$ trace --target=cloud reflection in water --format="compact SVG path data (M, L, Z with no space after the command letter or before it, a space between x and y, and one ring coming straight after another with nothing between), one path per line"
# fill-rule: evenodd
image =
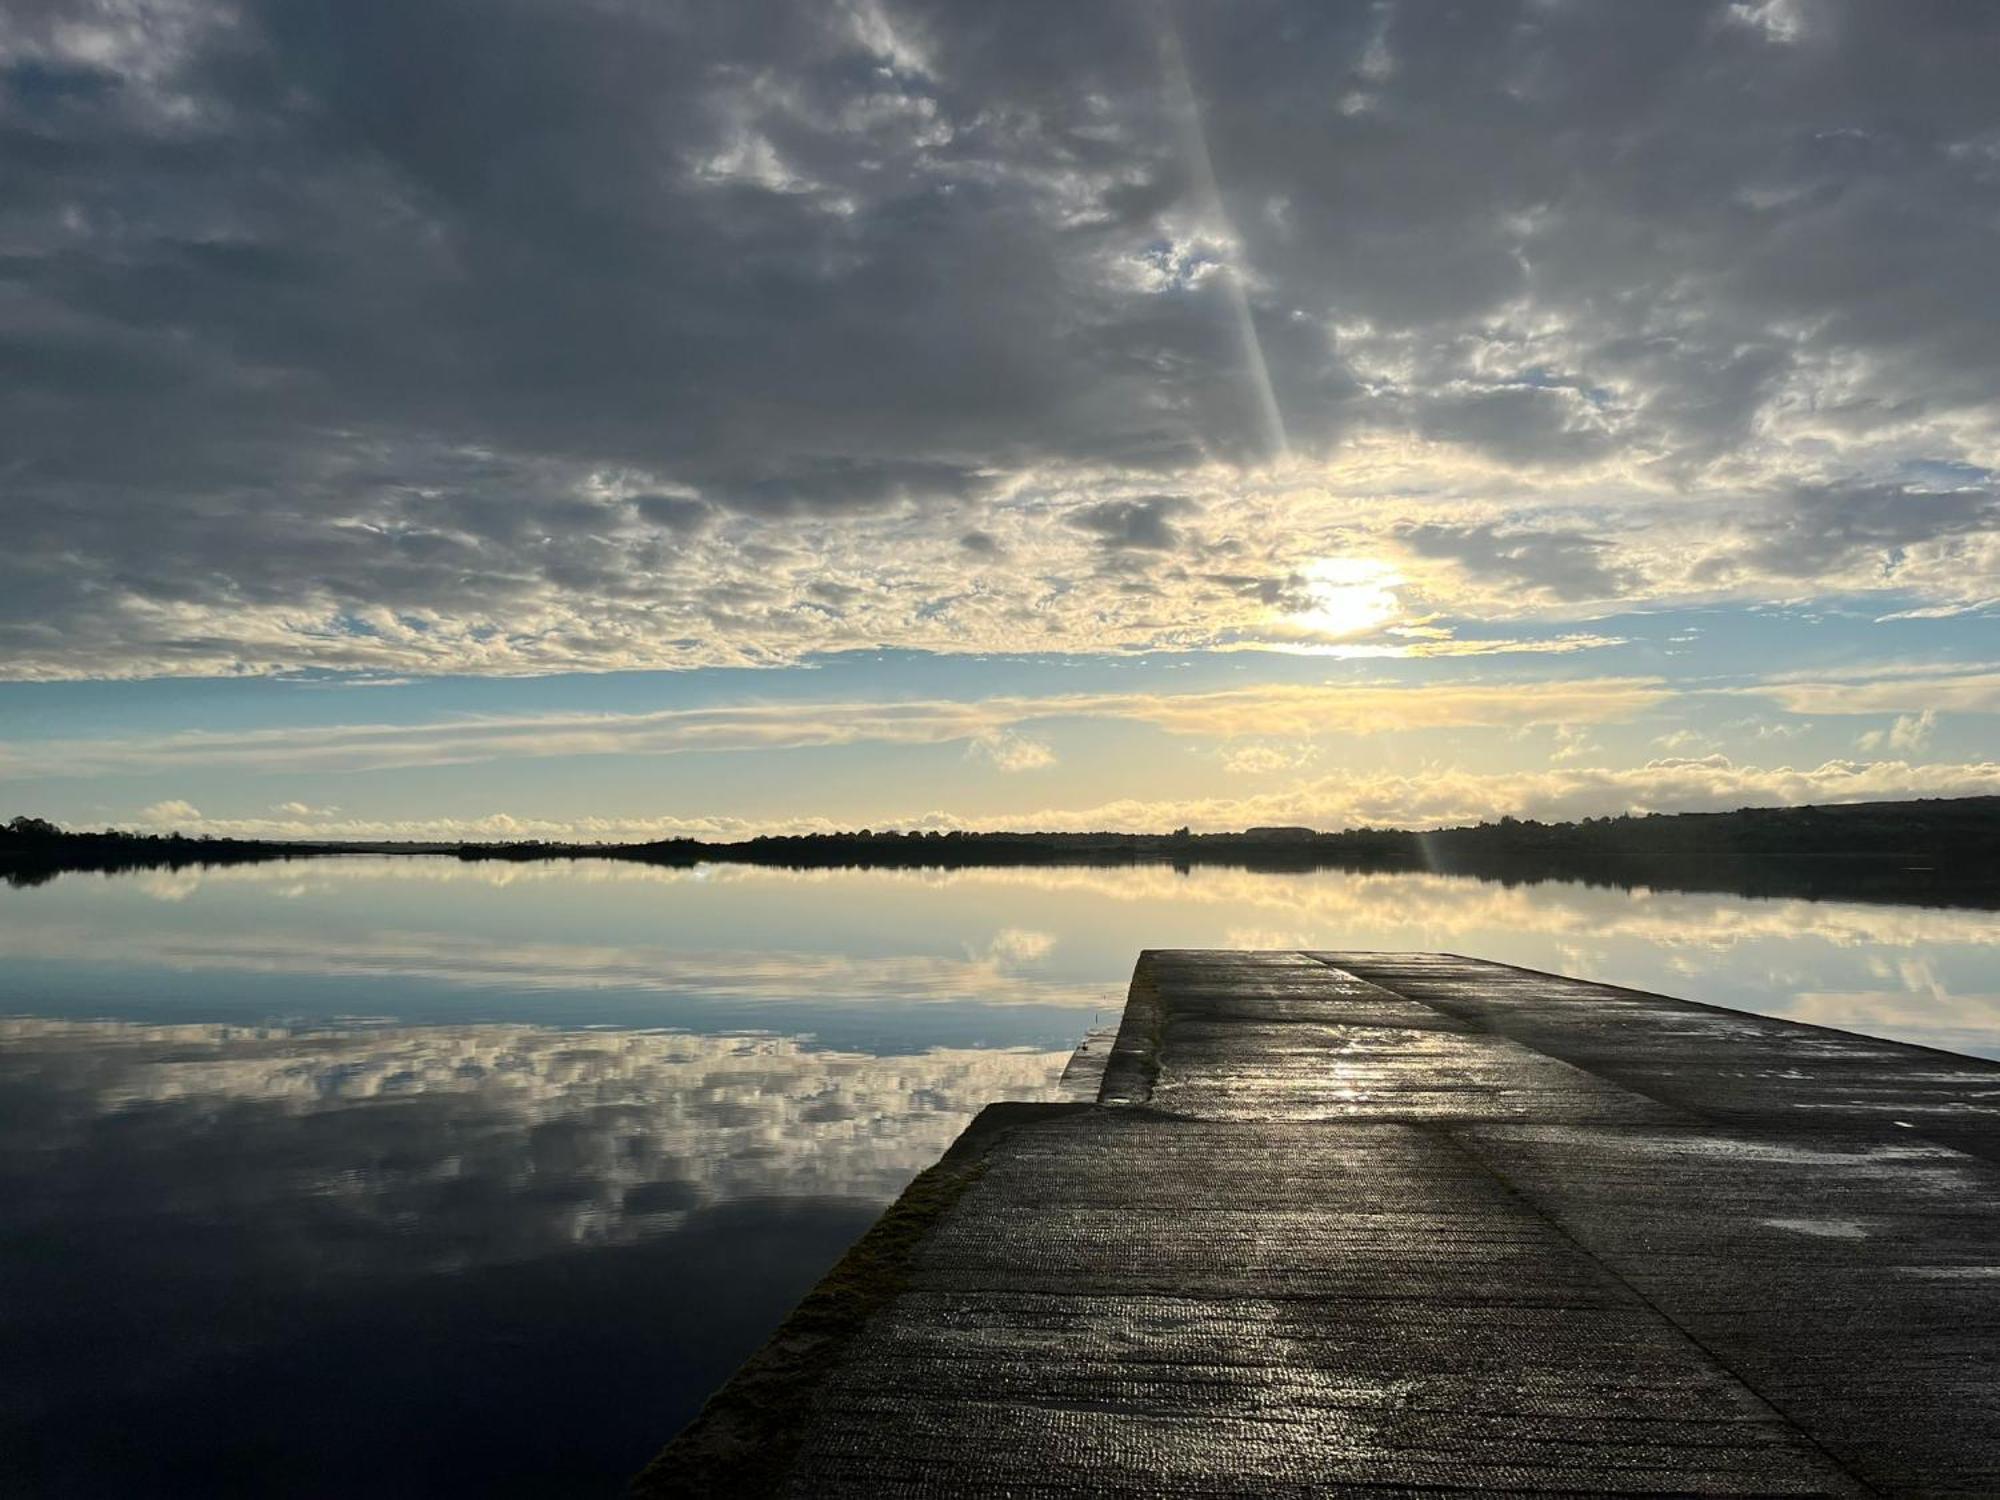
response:
M188 1493L609 1493L701 1401L916 1171L929 1164L988 1099L1045 1097L1068 1052L954 1048L888 1056L815 1049L794 1038L489 1025L310 1029L16 1019L0 1025L0 1278L11 1290L0 1320L0 1389L29 1394L0 1416L0 1478L11 1492L160 1492L163 1474Z
M310 1197L360 1230L394 1228L400 1239L384 1253L403 1268L420 1259L433 1269L531 1256L587 1242L622 1242L670 1230L691 1211L734 1199L767 1197L887 1199L940 1154L975 1110L995 1098L1047 1098L1068 1052L1021 1049L945 1049L891 1057L813 1049L794 1038L550 1028L507 1024L312 1030L17 1019L0 1023L0 1088L34 1097L33 1115L17 1114L16 1149L54 1163L100 1136L108 1123L143 1121L149 1154L160 1161L203 1139L227 1135L247 1161L269 1146L276 1153L256 1171L256 1193L277 1208ZM393 1151L365 1145L382 1127L362 1121L377 1113L393 1123ZM341 1262L351 1268L363 1241L342 1239Z

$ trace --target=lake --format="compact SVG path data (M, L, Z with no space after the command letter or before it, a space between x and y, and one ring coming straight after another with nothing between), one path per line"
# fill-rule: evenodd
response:
M0 893L0 1480L7 1494L613 1495L983 1103L1047 1097L1083 1032L1117 1018L1134 958L1144 946L1450 950L1986 1056L2000 1056L2000 914L1971 910L1779 900L1403 874L1256 873L1217 867L1043 868L917 873L347 857L57 880Z

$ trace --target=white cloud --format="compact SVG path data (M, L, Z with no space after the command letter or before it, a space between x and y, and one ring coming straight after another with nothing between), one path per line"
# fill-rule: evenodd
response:
M1590 755L1602 753L1603 747L1591 738L1590 733L1582 726L1574 724L1558 724L1555 730L1554 744L1550 756L1551 761L1557 763L1579 761Z
M450 719L419 724L370 724L45 742L0 742L0 778L89 775L192 767L343 771L460 764L511 758L784 749L865 743L928 744L968 743L1005 770L1030 770L1053 763L1053 751L1021 730L1026 724L1059 719L1105 719L1146 724L1170 734L1227 738L1252 732L1298 738L1333 733L1369 735L1413 729L1607 721L1628 718L1661 703L1669 693L1657 679L1635 677L1519 682L1279 685L1183 693L1095 693L983 699L753 704L632 714L572 714Z
M142 824L152 826L179 825L195 825L204 822L200 811L188 801L180 799L166 799L147 806L139 814L139 820Z
M1919 714L1899 716L1889 732L1888 745L1891 750L1910 752L1921 750L1929 744L1937 724L1937 715L1934 710L1926 709Z
M1927 709L1916 715L1899 715L1887 729L1869 731L1858 737L1857 746L1865 752L1885 748L1906 753L1920 750L1929 744L1936 727L1936 712Z
M1754 737L1761 741L1783 741L1799 737L1810 732L1814 726L1808 722L1761 722L1756 724L1753 730Z
M1985 666L1969 671L1956 666L1915 663L1893 663L1861 668L1847 675L1818 674L1796 681L1777 680L1742 692L1772 698L1792 713L1831 716L1894 713L1922 718L1944 712L2000 714L2000 671Z
M205 819L190 829L222 836L424 841L541 839L615 842L684 837L726 840L766 833L831 832L862 824L876 828L1165 831L1184 825L1207 832L1261 825L1299 825L1330 829L1365 826L1432 828L1490 820L1506 815L1554 820L1650 811L1675 812L1905 798L2000 795L2000 762L1958 763L1834 760L1806 768L1743 766L1718 753L1699 757L1665 758L1628 768L1566 766L1539 771L1487 772L1432 766L1417 772L1338 773L1248 795L1123 800L1082 807L1049 807L1026 812L915 812L895 809L845 825L826 818L631 817L548 819L497 813L478 818L349 819L305 824L278 819Z
M1688 728L1681 728L1664 735L1656 737L1651 742L1654 747L1681 755L1713 752L1715 746L1710 737Z
M1915 764L1904 761L1830 761L1810 768L1741 766L1720 754L1693 758L1667 758L1630 768L1566 767L1535 772L1480 772L1454 768L1427 768L1418 773L1335 774L1252 796L1117 802L1084 809L1053 809L995 820L999 826L1063 829L1118 828L1156 832L1185 824L1210 831L1266 824L1295 824L1330 829L1359 826L1441 827L1493 819L1503 815L1558 820L1633 812L1715 811L1741 807L2000 794L2000 762ZM976 817L966 818L968 826L986 826Z
M1733 22L1760 30L1769 41L1779 44L1791 44L1799 41L1805 30L1804 7L1800 0L1758 0L1758 3L1733 3L1728 6L1726 13Z
M967 755L986 761L999 771L1011 773L1045 769L1056 764L1057 756L1048 743L1009 731L994 731L980 734L968 743Z
M1233 775L1265 776L1300 769L1309 764L1317 757L1319 747L1309 742L1259 742L1225 747L1220 758L1224 770Z

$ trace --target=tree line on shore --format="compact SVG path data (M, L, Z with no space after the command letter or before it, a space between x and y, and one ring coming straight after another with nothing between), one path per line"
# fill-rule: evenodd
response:
M618 844L537 842L430 844L265 841L118 831L68 831L41 817L21 816L0 827L0 873L16 884L36 883L64 870L114 870L301 858L343 853L448 854L467 860L611 858L677 866L729 862L791 867L957 868L1037 864L1224 864L1257 869L1419 870L1510 879L1566 878L1777 894L1824 894L1828 885L1856 894L1920 887L1986 905L2000 865L2000 796L1682 813L1629 814L1559 822L1515 818L1429 831L1364 827L1327 833L1304 827L1264 827L1216 833L1042 832L895 830L768 836L725 842L684 839Z

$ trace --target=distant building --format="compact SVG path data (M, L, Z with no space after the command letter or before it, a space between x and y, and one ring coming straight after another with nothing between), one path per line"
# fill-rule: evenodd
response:
M1310 827L1294 826L1259 826L1246 829L1243 837L1264 840L1288 840L1313 838L1318 836L1318 831Z

